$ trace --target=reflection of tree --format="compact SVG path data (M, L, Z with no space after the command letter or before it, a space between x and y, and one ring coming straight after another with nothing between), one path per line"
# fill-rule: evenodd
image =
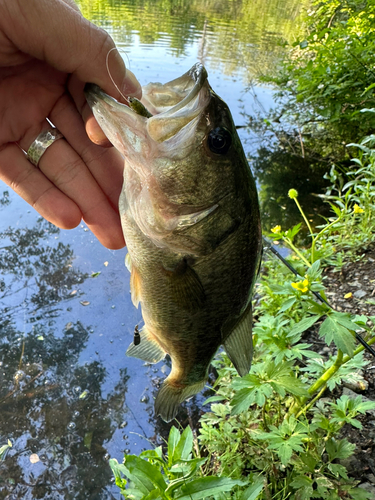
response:
M327 184L323 176L327 168L327 164L323 165L317 162L277 148L267 149L263 147L257 151L257 156L252 159L251 165L260 186L259 194L263 219L263 227L267 231L276 224L281 224L283 229L287 229L301 221L301 216L293 200L289 199L287 195L290 188L297 189L300 201L307 216L313 221L313 226L324 222L317 214L328 215L329 207L324 211L325 206L316 195L321 194Z
M4 191L2 197L0 199L0 205L2 206L6 206L10 204L10 200L9 193L8 191Z
M72 267L73 252L69 245L65 245L59 242L54 246L47 245L43 247L40 243L59 233L59 229L40 218L36 227L19 229L9 228L0 234L0 241L2 241L0 257L0 271L2 275L7 274L9 278L0 290L5 292L0 298L1 299L14 292L10 285L16 281L33 290L31 301L39 307L44 305L58 302L69 294L72 286L83 281L87 277Z
M190 44L197 39L198 33L203 33L207 39L205 50L206 55L215 66L220 66L225 73L230 74L239 68L246 69L249 80L273 67L280 54L281 46L280 41L294 41L300 28L297 21L299 12L302 6L300 0L270 0L266 2L261 0L142 0L122 1L118 0L78 0L84 16L112 32L117 43L130 45L134 44L133 33L138 31L141 43L150 44L160 39L169 44L169 48L176 57L183 55Z
M106 464L104 443L109 440L123 417L123 410L128 377L125 369L122 373L120 382L104 400L100 389L106 375L106 369L97 361L78 367L78 358L87 341L89 333L80 323L72 324L63 333L62 338L56 338L54 330L47 331L40 325L24 338L24 352L20 362L22 349L20 338L22 334L8 321L0 324L1 337L0 354L2 362L0 401L1 412L0 429L2 440L9 438L15 444L1 465L2 477L8 480L0 485L0 498L4 498L12 491L16 498L91 498L103 491L110 481L111 473ZM41 461L37 466L30 467L29 457L31 453L37 453ZM12 478L16 484L14 488L9 483Z
M0 340L0 442L5 443L9 438L13 444L4 461L0 463L0 499L11 498L79 499L88 498L106 499L111 496L107 489L111 479L111 472L107 464L105 443L109 441L123 420L128 377L126 369L121 371L118 384L109 394L103 395L102 386L108 373L100 361L90 361L81 366L79 359L88 342L89 330L79 322L69 323L59 332L56 327L57 320L50 321L58 303L71 298L70 291L74 285L83 281L87 277L73 266L74 255L71 248L54 239L60 230L40 219L34 228L8 229L0 234ZM26 334L17 326L21 312L25 324L31 330ZM40 461L35 464L30 464L31 453L38 454Z

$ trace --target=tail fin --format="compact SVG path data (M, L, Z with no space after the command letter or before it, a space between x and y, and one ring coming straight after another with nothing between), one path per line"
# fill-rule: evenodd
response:
M201 391L206 383L206 379L189 386L175 386L168 378L164 382L156 397L155 404L155 414L160 416L166 422L171 421L176 415L180 404L185 400Z

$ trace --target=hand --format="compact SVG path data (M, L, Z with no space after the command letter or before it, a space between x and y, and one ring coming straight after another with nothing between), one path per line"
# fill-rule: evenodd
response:
M84 98L83 90L85 82L96 83L115 98L119 97L106 68L106 56L115 44L108 34L84 19L72 0L0 0L0 178L29 203L45 218L57 226L67 229L77 226L83 218L102 244L109 248L120 248L124 245L117 205L122 183L123 160L114 148L108 148L109 143L91 114ZM141 88L134 76L126 68L118 51L111 51L109 58L109 66L112 76L124 95L141 96ZM44 153L37 168L28 161L24 153L42 130L48 128L47 118L64 134L64 139L56 140ZM95 143L89 141L88 134Z

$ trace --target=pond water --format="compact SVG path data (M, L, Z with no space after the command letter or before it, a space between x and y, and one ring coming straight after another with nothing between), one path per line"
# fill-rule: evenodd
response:
M12 444L0 466L0 499L98 499L121 498L112 481L107 458L114 457L121 461L124 451L138 454L141 450L160 443L168 427L153 415L153 391L169 370L167 361L152 367L136 359L125 357L125 352L132 339L134 327L140 320L142 314L133 307L130 298L129 275L124 266L125 250L111 251L102 247L84 224L71 231L59 230L42 219L23 201L0 182L0 447L10 439ZM237 125L244 125L243 110L250 114L253 107L272 105L272 90L253 85L256 75L275 65L280 54L279 41L292 37L300 1L233 0L85 1L79 3L84 15L109 31L123 51L127 64L143 84L153 81L167 81L181 75L197 61L203 62L207 68L211 85L229 105ZM182 408L177 419L184 425L197 420L204 396L200 395ZM240 129L248 153L255 149L254 139Z

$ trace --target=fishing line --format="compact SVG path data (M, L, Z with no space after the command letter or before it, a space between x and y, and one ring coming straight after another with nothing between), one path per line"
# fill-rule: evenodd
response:
M125 101L125 102L129 104L129 98L127 97L123 94L114 80L111 74L109 67L109 56L112 51L116 50L120 53L119 49L116 46L108 51L106 58L106 66L108 74L113 84L122 97ZM130 67L130 62L126 52L124 52L128 60ZM127 69L125 66L125 76L126 74Z
M294 267L274 248L270 242L268 242L263 236L263 244L264 250L269 250L283 262L286 267L297 276L300 277L300 275ZM375 357L375 350L356 332L355 334L356 338L362 345L367 350ZM330 309L335 310L322 296L319 292L313 291L312 292L317 299L328 306Z

